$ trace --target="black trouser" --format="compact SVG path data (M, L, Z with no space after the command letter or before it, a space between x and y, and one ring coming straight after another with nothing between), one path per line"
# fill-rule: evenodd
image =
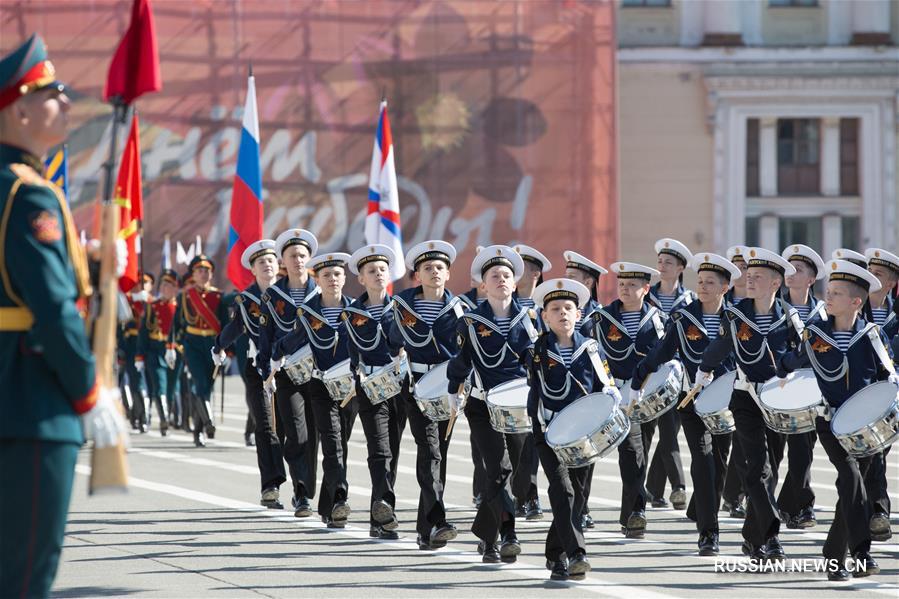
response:
M390 483L392 488L395 488L398 470L398 463L403 433L406 427L407 416L406 413L406 404L402 395L398 395L389 399L385 402L388 407L389 418L388 422L389 434L389 440L391 456L390 467Z
M255 427L253 431L262 490L280 486L286 479L281 445L274 430L273 421L273 401L263 389L264 381L255 366L253 360L247 360L243 377L245 384L245 398Z
M869 526L870 512L864 481L865 474L870 464L870 458L857 459L847 453L832 433L829 422L819 417L816 421L816 428L822 445L831 463L835 466L837 474L836 484L838 497L833 520L823 547L823 554L826 558L844 560L849 550L854 554L860 551L869 551L871 542Z
M813 458L813 452L817 439L816 432L812 431L807 433L787 435L786 442L788 449L788 468L777 501L780 510L793 517L797 516L801 510L814 505L815 495L811 487L811 470Z
M618 447L618 459L620 474L622 481L622 493L619 523L625 527L630 514L644 511L647 497L645 486L646 468L645 455L642 444L641 426L632 424L628 435ZM592 468L588 468L588 474L592 479ZM585 496L585 502L589 498Z
M653 498L664 498L666 480L670 482L672 490L685 488L685 478L678 441L678 435L681 425L677 409L670 409L658 418L640 426L642 434L644 461L649 464L646 481L646 488L648 495ZM651 443L656 427L659 431L659 440L651 461L648 459Z
M485 484L485 472L484 463L475 441L473 431L470 431L469 439L471 450L471 456L473 465L472 496L477 497Z
M329 517L335 504L346 499L348 495L348 487L343 449L343 437L339 403L333 401L323 383L317 379L313 379L302 385L302 392L310 401L321 446L323 474L318 502L318 513L325 518Z
M417 405L410 389L410 383L406 382L400 395L411 432L415 441L417 450L416 461L416 476L420 490L416 529L419 535L424 539L429 539L432 526L446 522L446 515L443 500L444 487L441 478L441 442L438 424L432 421L423 414ZM421 377L415 374L416 379Z
M581 527L581 517L586 499L584 488L588 472L588 467L571 469L560 462L554 450L547 445L540 424L535 421L533 427L535 447L548 482L548 493L553 516L545 541L545 556L548 560L557 561L562 554L572 558L578 552L586 553L586 545Z
M585 478L583 490L584 495L584 499L582 507L582 515L584 516L589 515L590 511L589 506L589 499L591 493L595 462L584 468L585 472Z
M687 516L695 521L699 532L718 532L719 527L717 513L724 484L731 439L731 434L719 435L712 435L707 429L701 418L696 414L692 403L681 411L679 416L682 424L684 433L691 455L690 473L693 486L693 491L687 511Z
M732 506L736 506L740 504L745 496L745 492L740 479L737 462L741 462L745 460L737 436L731 433L731 450L726 470L726 474L721 498Z
M354 397L345 407L340 408L340 402L336 402L338 406L341 428L341 441L343 457L343 466L346 471L346 464L348 457L348 442L351 436L360 407L358 397Z
M769 459L769 446L766 426L759 409L749 392L735 389L731 397L730 408L734 416L737 437L743 452L744 460L736 462L743 486L749 499L742 531L743 538L754 547L762 546L770 537L779 534L780 520L774 494L776 478Z
M395 497L392 480L395 476L391 469L392 459L390 437L390 400L372 405L361 385L357 379L356 384L356 401L359 409L358 414L362 424L367 446L367 461L370 474L371 486L370 506L376 501L382 500L395 508ZM374 526L380 524L371 518L369 523Z
M469 424L473 438L483 459L485 471L485 484L480 488L481 500L471 530L479 538L489 543L495 542L500 532L505 534L514 530L514 521L515 505L511 488L512 466L506 444L506 440L509 436L494 430L490 423L489 412L483 400L470 397L465 405L464 412Z
M535 463L536 451L532 432L516 434L504 434L512 469L511 487L513 496L517 501L519 506L538 497Z
M276 414L276 433L281 440L284 461L288 463L288 469L291 477L294 497L298 499L305 497L312 498L315 494L318 448L318 430L314 423L311 402L304 392L304 386L295 385L282 370L275 374L276 388L275 398ZM257 449L260 442L257 436Z
M886 448L883 452L876 454L870 458L870 465L865 476L865 483L867 495L871 505L871 510L872 514L882 514L888 517L891 509L891 505L887 487L887 472L886 461L891 446Z

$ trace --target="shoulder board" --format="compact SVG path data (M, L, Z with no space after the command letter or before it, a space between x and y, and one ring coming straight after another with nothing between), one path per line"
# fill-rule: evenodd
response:
M10 170L21 180L25 183L31 185L37 185L50 188L49 182L39 173L32 167L24 163L15 163L9 165Z

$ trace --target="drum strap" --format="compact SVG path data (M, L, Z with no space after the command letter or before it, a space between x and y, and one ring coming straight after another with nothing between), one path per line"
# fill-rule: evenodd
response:
M886 349L879 334L879 328L875 325L869 325L866 332L868 336L872 346L882 365L888 373L893 375L896 374L895 366Z
M529 309L525 308L521 311L526 315L522 319L522 323L530 340L533 344L538 339L538 333L531 320L527 313Z
M788 314L790 322L798 336L802 337L805 327L799 315L798 310L791 305L782 298L778 298L784 312Z
M735 381L734 388L738 390L742 390L747 392L757 404L760 403L760 399L758 395L755 383L749 381L742 369L737 365L736 369L737 371L737 378Z
M591 340L587 349L587 353L593 368L597 376L604 386L615 386L609 378L608 374L599 356L598 350L596 342Z
M458 300L453 304L453 310L457 318L457 319L462 317L464 313L464 308L461 302L457 298L453 298Z
M660 340L664 335L664 326L660 317L659 311L654 309L651 319L657 336Z

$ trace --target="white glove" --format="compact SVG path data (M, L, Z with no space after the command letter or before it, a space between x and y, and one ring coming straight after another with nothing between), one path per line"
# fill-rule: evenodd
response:
M138 373L142 373L144 372L145 364L143 359L135 359L135 365L134 363L135 368Z
M211 351L213 363L220 366L224 366L227 357L225 351L216 352L214 348L212 348Z
M280 370L282 366L283 360L278 360L278 361L271 359L270 362L270 372L273 374Z
M714 374L710 372L704 372L698 369L695 382L692 389L697 391L701 390L712 382L714 378Z
M785 378L779 378L779 386L782 388L790 381L795 377L795 373L793 372L789 372Z
M137 302L144 302L148 301L148 294L143 290L138 292L132 293L131 296L132 301Z
M128 247L126 241L123 239L116 239L116 260L115 265L117 278L120 278L124 274L128 264Z
M895 373L891 373L888 378L888 381L893 384L899 386L899 374Z
M629 400L631 405L634 405L640 402L643 398L643 389L631 389L629 393Z
M621 394L619 390L614 386L611 385L603 387L602 392L612 397L615 401L617 406L621 404L623 399Z
M276 391L276 384L275 379L276 378L272 377L268 382L264 383L264 388L270 395L274 395Z
M98 400L94 407L82 416L82 421L86 438L93 439L96 448L102 448L114 446L121 442L128 444L128 426L122 414L121 407L121 398L119 388L101 389Z
M165 361L169 369L174 369L176 365L177 357L176 352L174 348L167 348L165 354Z
M458 393L453 393L449 395L450 406L453 411L457 413L461 411L461 407L464 399L464 394Z

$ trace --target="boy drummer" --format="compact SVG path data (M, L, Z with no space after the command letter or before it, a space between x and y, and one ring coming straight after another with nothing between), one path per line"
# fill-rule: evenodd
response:
M856 393L878 380L884 379L893 368L886 338L877 326L862 319L859 313L869 293L880 289L880 281L864 268L844 260L832 260L828 265L829 280L826 295L826 310L829 317L811 324L806 328L801 346L796 350L783 356L780 361L783 372L789 372L811 364L827 407L834 411ZM818 437L837 473L838 500L833 521L823 548L825 558L838 560L838 569L828 569L828 579L832 581L849 580L850 572L844 567L847 549L859 566L852 571L852 576L861 577L879 573L879 566L870 554L869 508L864 483L864 475L870 463L870 458L858 459L848 454L833 433L829 421L829 413L816 419ZM893 373L888 376L892 383L899 384L899 378Z

